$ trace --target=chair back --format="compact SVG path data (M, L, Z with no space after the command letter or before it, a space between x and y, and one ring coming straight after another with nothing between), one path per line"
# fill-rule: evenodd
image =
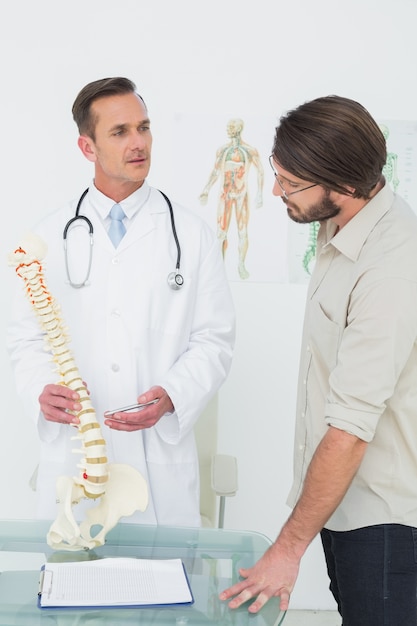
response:
M200 476L200 510L203 527L215 527L217 524L216 520L217 510L217 499L212 487L212 461L217 452L217 429L218 407L218 397L215 395L199 418L194 427L196 441L199 460Z

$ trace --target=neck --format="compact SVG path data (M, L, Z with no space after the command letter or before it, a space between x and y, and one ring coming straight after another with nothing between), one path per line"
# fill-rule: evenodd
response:
M385 186L385 179L382 175L380 179L378 182L375 186L371 191L369 195L369 197L364 203L364 205L370 201L373 197L377 195L381 189Z
M138 182L134 181L128 181L121 183L114 183L106 181L105 183L99 180L95 176L94 183L95 187L103 194L111 199L116 203L118 203L122 201L128 197L143 185L144 180Z
M337 203L341 206L341 212L332 220L337 226L339 230L345 226L348 222L374 198L385 185L385 179L382 177L370 193L368 198L353 198L352 196L342 195Z

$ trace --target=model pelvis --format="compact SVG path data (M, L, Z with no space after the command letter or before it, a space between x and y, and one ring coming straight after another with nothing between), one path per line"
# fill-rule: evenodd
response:
M87 390L68 345L69 339L59 312L59 307L47 287L41 262L46 253L46 246L42 240L34 235L29 235L15 251L9 255L9 265L14 266L18 275L24 281L26 292L44 333L48 348L57 366L61 384L65 385L78 393L80 397L79 402L82 408L76 415L79 419L78 432L72 439L80 441L80 447L73 451L82 457L77 466L79 470L78 477L58 477L57 485L58 516L49 531L47 539L49 545L55 549L76 550L95 547L104 543L107 532L114 527L122 516L130 515L137 510L145 511L148 501L148 492L146 482L137 470L125 464L108 464L105 441ZM86 514L87 520L78 526L72 512L72 506L84 498L99 500L98 506L88 510ZM90 533L92 525L102 528L93 538Z

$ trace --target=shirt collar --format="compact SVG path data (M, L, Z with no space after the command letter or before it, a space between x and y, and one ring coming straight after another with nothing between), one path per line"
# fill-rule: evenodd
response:
M332 245L344 255L353 261L357 260L360 254L362 248L370 233L378 222L390 208L394 198L394 193L386 181L384 187L339 231L335 234L336 228L335 224L330 220L327 221L326 228L326 239L327 243Z
M145 180L141 187L134 192L129 196L119 203L128 219L132 219L148 200L150 193L150 188L147 182ZM104 221L107 218L111 209L116 202L98 190L93 183L92 183L89 189L89 200L91 205L97 212Z

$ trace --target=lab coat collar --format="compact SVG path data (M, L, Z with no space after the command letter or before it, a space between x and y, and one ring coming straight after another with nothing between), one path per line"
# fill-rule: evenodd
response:
M123 251L143 237L147 235L156 228L154 214L168 212L167 204L161 193L157 189L150 187L146 181L142 186L127 198L120 203L127 216L126 225L127 232L120 243L117 249L117 254ZM108 223L110 219L108 214L115 202L103 194L92 184L87 197L91 208L99 215L103 228L101 241L110 249L114 250L111 242L107 235ZM95 235L99 236L96 229Z

